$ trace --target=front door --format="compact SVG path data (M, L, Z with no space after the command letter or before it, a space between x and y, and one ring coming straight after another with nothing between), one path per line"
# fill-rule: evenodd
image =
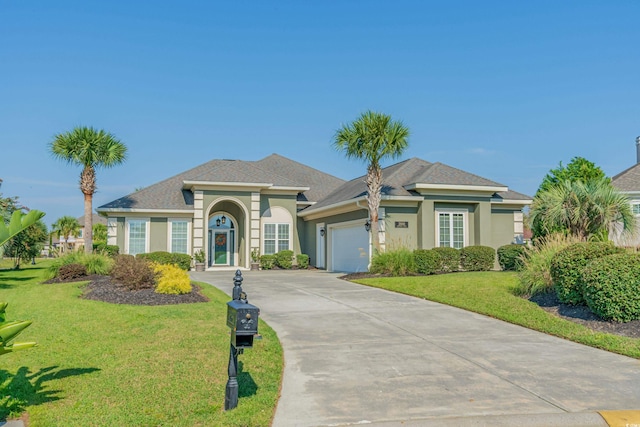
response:
M216 230L214 233L214 265L230 265L229 242L229 230Z

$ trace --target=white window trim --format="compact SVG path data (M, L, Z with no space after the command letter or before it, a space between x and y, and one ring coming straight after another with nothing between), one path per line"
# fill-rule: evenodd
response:
M150 217L125 217L125 253L129 255L129 247L130 225L130 221L145 221L145 253L149 253L150 249Z
M463 224L464 228L463 233L463 247L469 246L469 232L468 209L461 209L449 208L447 209L435 209L435 247L440 247L440 229L439 218L440 214L463 214Z
M276 225L275 236L275 247L276 251L275 253L279 252L278 248L278 244L281 239L278 239L279 231L279 225L288 225L289 229L288 246L287 250L292 250L292 232L293 234L292 224L288 222L263 222L262 227L262 237L261 254L266 254L265 247L265 239L266 241L265 234L265 229L266 225ZM273 239L268 239L269 240Z
M640 201L636 200L635 200L630 203L631 205L631 209L633 214L634 207L635 206L640 206ZM640 213L634 213L634 214L636 217L640 217Z
M117 218L112 217L108 217L110 218L107 218L107 244L110 245L117 245Z
M187 222L187 254L191 255L192 249L192 241L191 236L192 222L190 218L176 218L167 218L167 244L168 252L173 252L172 243L172 234L173 222L176 221L183 222Z

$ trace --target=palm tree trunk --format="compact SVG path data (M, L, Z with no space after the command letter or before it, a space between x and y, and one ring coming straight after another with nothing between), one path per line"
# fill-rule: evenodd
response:
M92 233L92 194L84 194L84 213L85 217L84 226L84 235L83 233L85 249L85 254L92 254L92 240L93 242Z
M367 199L370 218L370 222L373 248L379 253L380 251L379 220L378 213L381 199L382 179L382 172L380 166L376 164L371 164L368 168L368 172L366 177L367 191L368 189Z

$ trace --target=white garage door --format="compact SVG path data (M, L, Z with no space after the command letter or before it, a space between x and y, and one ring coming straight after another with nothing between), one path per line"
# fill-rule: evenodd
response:
M335 228L330 228L331 234L332 264L331 268L333 271L348 272L362 272L368 270L369 258L369 234L364 228L362 224L352 226Z

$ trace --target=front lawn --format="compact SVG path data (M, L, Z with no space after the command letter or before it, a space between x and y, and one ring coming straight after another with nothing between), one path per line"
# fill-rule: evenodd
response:
M418 297L475 312L573 341L613 352L640 359L640 339L631 338L597 332L586 327L558 317L541 309L538 305L514 294L518 281L517 274L510 272L472 272L422 276L359 279L354 282Z
M9 320L32 319L33 323L15 341L38 341L38 347L2 356L0 374L0 420L28 413L30 427L59 425L70 426L103 426L126 425L155 426L264 426L270 424L277 401L283 367L283 354L276 335L266 324L260 321L261 340L239 357L239 404L235 410L225 412L223 408L229 356L229 336L226 324L226 303L229 297L211 286L202 283L202 291L211 301L204 303L157 306L118 305L78 298L83 283L40 284L47 261L39 261L36 266L24 265L20 271L0 270L0 301L8 301L7 316Z

